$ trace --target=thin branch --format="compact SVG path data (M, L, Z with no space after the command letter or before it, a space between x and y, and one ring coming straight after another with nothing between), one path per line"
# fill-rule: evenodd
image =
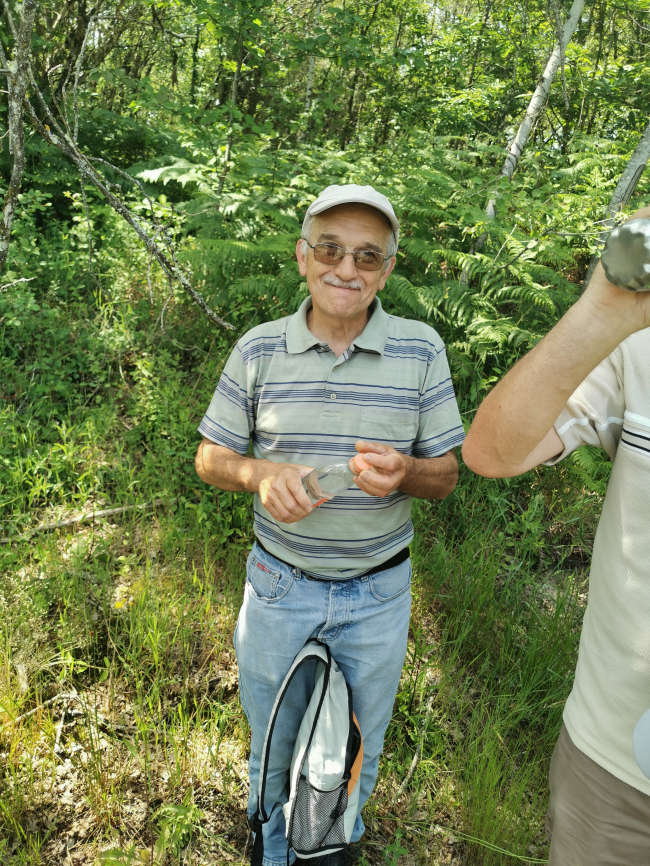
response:
M85 190L84 180L80 176L80 184L85 216L87 229L88 247L88 270L90 275L94 276L92 272L92 262L93 248L91 224L87 198Z
M176 498L169 500L158 499L153 502L114 508L94 512L90 512L71 518L56 522L39 525L20 536L13 538L6 537L0 539L0 543L10 543L29 540L35 534L49 531L105 517L123 513L134 510L145 510L149 508L158 506L166 503L170 505L176 503Z
M74 113L75 120L74 123L74 142L78 142L79 111L78 104L78 87L82 69L83 58L89 35L94 26L95 20L94 16L89 19L80 51L77 58L73 91Z
M16 41L18 38L18 33L9 4L8 4L7 0L3 0L3 4L7 17L12 35Z
M420 759L424 737L432 711L436 695L435 690L428 699L426 714L420 731L419 740L407 775L401 784L398 790L398 796L402 796L412 779Z
M161 250L129 208L110 191L106 179L96 171L89 160L78 149L68 136L54 133L41 122L29 100L25 99L25 105L29 118L41 137L68 156L78 169L101 193L108 203L134 230L147 249L151 252L167 275L177 280L194 301L213 322L228 330L234 330L233 326L217 315L208 305L200 294L193 288L179 263L171 241L163 227L162 235L168 247L169 257ZM119 171L115 166L111 166L114 170Z
M233 326L216 314L193 287L178 260L173 241L163 226L160 233L168 252L163 251L127 205L111 192L112 184L95 169L88 157L80 151L63 115L63 128L56 118L38 86L30 60L31 35L36 8L36 0L24 0L20 28L14 49L15 60L11 64L7 63L4 52L0 53L0 63L11 70L16 69L9 80L10 127L12 131L10 151L15 154L11 180L5 198L4 216L0 228L0 271L4 266L8 253L11 228L24 167L24 111L41 138L59 150L74 163L81 176L82 183L87 179L99 191L108 203L134 230L147 249L156 259L167 276L178 281L189 296L215 324L229 330L234 330ZM44 115L41 119L26 92L28 82ZM145 199L149 205L154 224L159 225L149 197L145 195ZM103 160L98 160L117 172L124 174L118 168ZM129 176L143 192L143 188L139 181ZM7 0L2 0L9 16Z
M20 278L18 279L0 286L0 292L17 284L24 282L28 282L32 281L37 278Z
M0 731L25 719L33 715L44 708L60 700L69 700L77 696L71 693L70 693L61 693L44 702L31 710L4 724L0 727ZM2 705L2 709L7 712L6 708Z
M0 731L17 724L48 706L60 701L64 701L64 705L61 719L57 727L54 750L57 751L62 730L64 726L64 720L68 702L77 702L81 708L81 711L70 711L69 715L74 716L85 715L93 718L96 723L109 728L122 731L128 731L127 726L112 722L102 714L97 713L96 709L89 707L77 692L61 693L46 701L31 710L0 726ZM2 707L6 713L6 708Z

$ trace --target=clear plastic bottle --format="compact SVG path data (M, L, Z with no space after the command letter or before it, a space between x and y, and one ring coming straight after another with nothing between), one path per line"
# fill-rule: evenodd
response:
M328 462L316 468L303 478L303 486L313 505L315 507L333 498L349 488L352 484L355 477L365 470L371 468L361 455L357 454L349 460L339 460Z

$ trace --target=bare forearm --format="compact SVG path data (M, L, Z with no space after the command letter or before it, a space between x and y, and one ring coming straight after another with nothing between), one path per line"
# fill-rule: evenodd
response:
M536 454L536 448L545 438L551 449L559 439L549 432L570 396L595 367L635 330L627 318L584 295L537 346L514 367L481 404L463 447L463 457L469 468L481 474L499 477L518 474L554 454ZM604 274L600 273L594 277L604 280Z
M229 449L204 439L198 448L195 463L197 473L203 481L219 489L229 491L259 493L263 505L275 519L285 523L296 522L311 513L312 505L302 485L302 479L313 467L245 457Z
M506 375L482 403L463 446L463 456L470 469L482 475L501 477L516 475L559 453L563 447L553 425L570 396L595 367L631 334L650 326L650 293L625 291L610 283L599 263L584 294L544 339ZM634 212L630 219L650 218L650 207Z
M407 457L407 469L403 480L400 484L399 489L411 496L423 499L443 499L453 491L458 481L458 463L454 452L451 451L440 457L436 458L422 458Z
M204 439L199 446L195 460L196 472L203 481L221 490L237 492L258 492L262 478L267 475L274 465L271 461L255 459L239 455L229 449L215 444Z

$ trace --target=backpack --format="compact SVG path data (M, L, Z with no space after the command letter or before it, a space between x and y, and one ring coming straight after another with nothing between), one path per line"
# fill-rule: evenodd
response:
M357 815L359 798L359 776L363 759L363 745L360 729L352 708L352 692L331 654L329 646L315 639L309 639L296 656L277 694L267 729L262 753L258 789L257 811L248 823L255 834L251 866L262 866L263 848L262 825L268 821L276 807L281 807L285 817L287 841L287 863L290 847L303 858L320 856L341 850L349 843ZM289 799L285 804L275 803L268 815L265 810L264 801L274 728L284 698L297 671L305 664L313 660L317 662L312 695L299 729L290 766L287 770L289 777Z

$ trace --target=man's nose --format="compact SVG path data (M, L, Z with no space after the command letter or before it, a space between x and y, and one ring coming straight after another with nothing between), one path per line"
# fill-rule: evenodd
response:
M349 281L357 277L357 273L356 264L355 265L353 254L347 253L335 269L335 274L342 280Z

